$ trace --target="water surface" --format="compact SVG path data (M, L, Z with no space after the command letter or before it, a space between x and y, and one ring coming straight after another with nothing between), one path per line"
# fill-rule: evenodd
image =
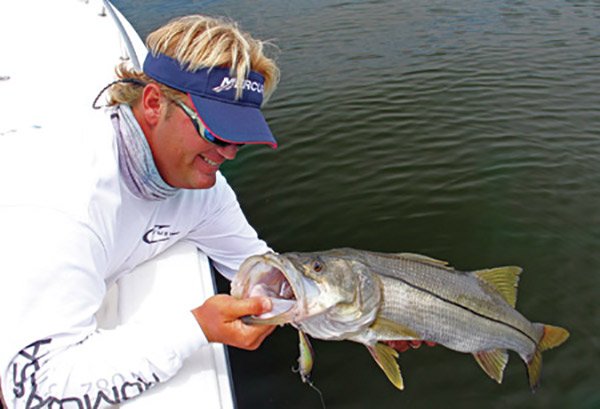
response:
M438 347L406 352L400 358L407 389L400 393L391 386L363 346L347 342L313 341L317 356L313 377L329 408L600 408L600 310L597 298L600 279L600 73L600 4L596 1L354 1L190 1L115 1L144 35L176 14L199 13L231 16L258 37L272 40L279 48L276 54L282 70L282 83L264 111L281 144L278 150L256 147L245 149L224 170L252 224L276 251L314 250L345 246L389 252L411 251L450 261L456 268L468 270L507 264L523 266L517 308L532 320L562 325L571 330L571 339L561 348L545 353L542 387L533 396L528 390L525 369L516 354L512 354L502 386L488 379L471 357ZM297 337L291 328L281 328L257 352L230 351L239 408L320 408L319 397L291 371L297 357Z

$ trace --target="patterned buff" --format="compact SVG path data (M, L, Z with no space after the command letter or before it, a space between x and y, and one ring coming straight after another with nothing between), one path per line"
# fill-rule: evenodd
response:
M138 198L155 201L163 200L176 194L178 189L169 185L162 179L154 162L151 150L143 133L129 106L124 103L114 108L111 117L117 138L119 161L119 168L124 181L130 191Z

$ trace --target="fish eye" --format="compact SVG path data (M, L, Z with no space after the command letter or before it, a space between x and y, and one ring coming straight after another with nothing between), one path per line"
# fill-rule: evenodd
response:
M313 263L312 267L315 272L321 272L323 270L323 266L321 262L317 260L316 259Z

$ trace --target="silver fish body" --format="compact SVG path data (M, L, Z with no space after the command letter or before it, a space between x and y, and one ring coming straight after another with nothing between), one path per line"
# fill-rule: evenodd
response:
M374 271L381 271L380 277L383 299L378 315L383 318L400 323L416 332L419 339L430 340L454 350L469 353L476 351L500 348L516 351L523 359L530 359L535 350L541 334L540 329L536 327L515 309L489 284L477 277L477 273L464 273L447 267L439 262L409 255L378 255L366 254L364 259ZM363 340L369 342L372 337L378 340L388 339L385 334L369 332ZM507 267L500 271L511 271L516 278L521 269L515 267Z
M275 298L285 299L285 311L265 316L248 318L248 322L259 324L290 324L312 337L329 340L350 340L364 344L394 385L402 390L403 382L396 360L397 354L381 341L406 340L428 340L457 351L472 354L485 372L498 382L502 382L502 375L508 359L508 350L516 351L527 365L531 388L538 385L541 367L541 351L560 345L568 338L568 332L562 328L532 323L515 309L517 286L521 268L512 266L466 272L457 271L443 262L425 256L407 253L391 254L349 249L336 249L323 252L274 254L252 257L245 261L232 283L232 295L243 299L251 294L258 295L255 289L267 282L277 283L275 287L286 291L259 291L262 295L277 294Z

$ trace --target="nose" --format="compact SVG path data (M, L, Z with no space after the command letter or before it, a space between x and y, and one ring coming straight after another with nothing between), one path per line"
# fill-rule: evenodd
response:
M231 144L224 147L218 147L217 150L218 153L228 160L234 160L236 156L239 149L238 145Z

